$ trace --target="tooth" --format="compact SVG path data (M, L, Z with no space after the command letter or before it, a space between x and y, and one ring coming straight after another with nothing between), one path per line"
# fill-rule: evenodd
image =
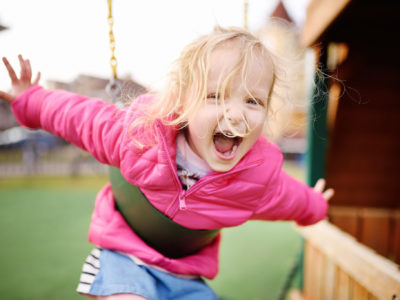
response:
M237 150L238 146L236 145L234 145L232 149L231 153L233 153Z

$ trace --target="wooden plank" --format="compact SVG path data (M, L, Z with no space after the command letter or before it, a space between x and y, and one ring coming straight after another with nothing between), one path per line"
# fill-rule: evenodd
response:
M400 264L400 212L399 210L394 213L393 224L394 228L393 229L393 233L392 237L393 237L392 251L392 255L394 259L394 261L398 264ZM400 299L400 296L397 297Z
M360 216L362 224L360 234L360 242L376 251L381 255L388 257L389 253L390 236L391 222L391 217L392 215L390 211L386 209L372 209L364 208L360 210Z
M369 294L365 287L361 286L359 283L355 282L354 281L353 287L351 299L368 300L369 300Z
M331 260L327 257L325 257L325 266L324 264L325 269L324 284L322 294L322 298L320 299L329 300L335 300L335 294L336 280L337 268L333 261Z
M357 239L359 239L359 220L358 215L359 207L335 206L331 206L329 209L329 218L332 223L344 231L352 235Z
M313 292L313 299L323 299L322 296L322 288L324 281L324 259L323 255L320 251L319 249L315 249L314 264L314 271Z
M344 8L351 0L337 0L333 1L329 0L311 0L307 8L306 16L306 20L300 37L301 44L306 47L311 46L317 39L326 29L331 23L340 13Z
M350 299L351 285L351 280L348 274L348 273L341 269L338 269L336 281L337 285L336 286L335 295L335 299L346 300L352 300Z
M303 289L306 299L310 299L310 295L312 291L313 286L312 285L314 272L313 263L314 248L313 247L310 243L306 242L305 244L304 265L304 287Z
M298 231L307 239L307 243L311 244L322 252L339 267L357 282L361 285L367 288L369 292L379 299L392 299L393 295L400 295L400 272L397 265L372 251L371 249L359 243L352 237L326 221L322 221L317 224L305 227L297 227Z
M309 256L309 261L307 267L308 273L310 273L309 278L307 295L307 299L313 300L317 300L319 296L318 289L319 286L318 281L319 277L318 271L320 267L318 252L318 250L314 247L310 245L309 250L311 250L309 253L308 258Z
M359 241L376 251L380 254L393 260L399 264L400 262L400 210L392 210L385 208L374 208L347 206L340 206L336 205L329 208L329 219L331 222L342 230L352 235Z

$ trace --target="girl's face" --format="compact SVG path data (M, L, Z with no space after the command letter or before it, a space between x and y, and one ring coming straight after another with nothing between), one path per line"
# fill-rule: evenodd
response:
M231 44L227 44L217 47L212 53L210 59L210 69L207 82L207 101L201 105L197 112L188 119L188 132L187 137L189 145L194 152L207 162L211 169L221 172L226 172L233 168L255 143L262 132L266 117L268 99L273 79L273 66L270 60L253 57L248 61L246 83L242 82L241 71L232 78L229 91L225 92L223 105L219 103L217 87L219 83L223 81L225 77L238 60L239 54ZM236 136L234 132L242 134L242 137ZM224 117L224 105L226 117Z

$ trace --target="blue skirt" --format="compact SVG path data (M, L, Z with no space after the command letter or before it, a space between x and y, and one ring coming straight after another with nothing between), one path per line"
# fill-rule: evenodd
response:
M150 300L167 300L171 299L178 300L209 300L219 299L213 291L201 278L191 279L181 278L169 273L157 270L151 267L144 265L138 265L129 257L119 253L103 249L96 248L91 253L86 260L81 275L80 282L77 289L78 293L96 296L106 296L121 293L128 293L140 295Z

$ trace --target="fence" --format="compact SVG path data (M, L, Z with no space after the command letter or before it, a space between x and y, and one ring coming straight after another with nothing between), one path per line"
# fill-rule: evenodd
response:
M53 175L74 176L90 174L107 174L108 167L99 163L87 153L71 145L67 144L62 146L57 147L50 150L35 151L27 150L26 148L20 149L4 150L0 151L0 178L36 175Z
M400 299L400 273L399 266L358 242L351 236L326 221L322 221L315 225L307 227L298 227L298 229L305 239L304 271L303 269L304 282L302 294L298 291L292 291L290 298L292 300L298 299L311 300L331 300L335 299L346 300L354 299L367 300L396 300Z
M331 205L329 212L329 218L332 223L344 231L350 234L363 244L373 249L379 254L392 260L398 264L400 264L400 209L375 208L369 207L332 206Z

